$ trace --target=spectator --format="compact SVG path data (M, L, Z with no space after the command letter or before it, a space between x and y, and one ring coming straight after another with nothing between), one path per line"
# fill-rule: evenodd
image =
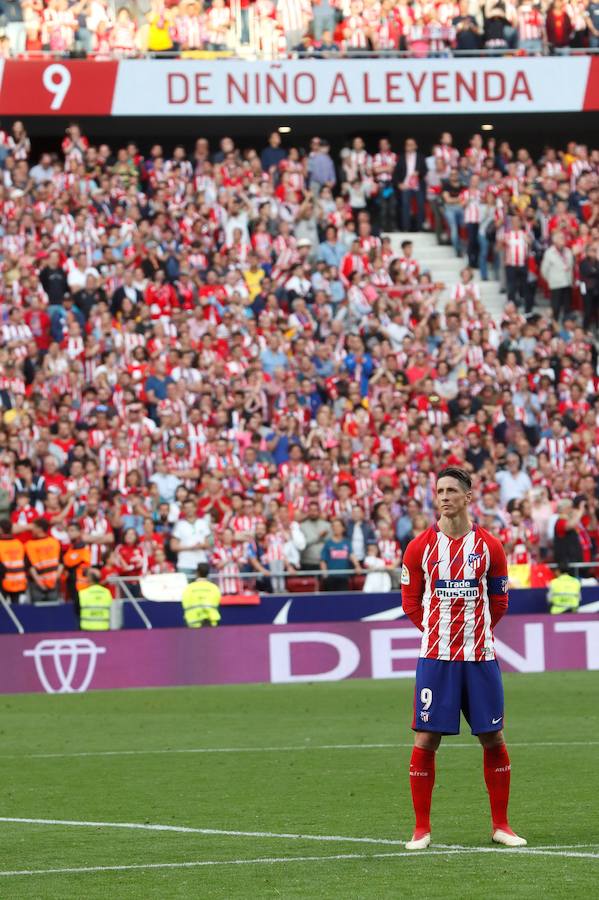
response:
M425 157L418 149L416 141L412 138L408 138L404 145L404 153L399 156L393 175L393 183L398 193L401 218L401 227L403 231L411 231L412 209L412 201L416 206L416 231L421 231L424 217L425 179L427 172Z
M365 520L364 511L360 505L356 504L352 504L351 511L351 519L347 528L347 537L350 543L352 555L359 565L361 566L367 554L369 544L376 543L376 538L374 530L370 524Z
M138 578L148 573L148 557L139 538L138 532L132 527L126 527L123 532L122 542L115 548L113 559L118 574L127 578ZM138 586L134 583L129 585L129 589L136 593Z
M569 45L572 34L573 28L571 20L565 8L564 0L554 0L546 14L545 26L548 43L552 49L562 49Z
M68 289L67 279L63 268L60 264L60 257L58 251L54 250L49 254L47 264L40 270L40 282L48 298L49 304L49 311L52 316L53 308L61 306Z
M341 591L348 590L350 569L357 567L357 562L353 559L350 544L345 534L345 525L341 519L336 518L331 521L331 535L324 543L321 553L320 569L326 574L323 585L324 589L328 591Z
M599 48L599 2L596 0L591 0L586 11L586 21L589 32L589 47L593 49Z
M511 500L518 500L525 496L532 487L532 483L527 473L522 470L522 460L518 452L511 452L507 454L506 463L506 468L499 470L496 475L497 481L500 486L500 493L501 503L505 508Z
M443 212L449 229L451 242L458 256L462 255L460 232L464 225L464 201L463 190L457 169L452 169L448 179L441 183L441 196L443 204Z
M501 237L501 242L503 246L507 292L508 300L514 304L524 306L526 314L532 312L531 298L527 291L527 264L531 242L531 238L524 228L521 218L514 214L509 220Z
M376 542L369 542L367 546L367 554L361 564L361 567L367 572L363 588L364 593L386 593L391 591L392 585L391 576L387 570L391 567L381 558L378 546Z
M334 164L330 156L330 145L326 140L316 139L312 143L312 149L308 159L307 167L308 183L309 189L315 196L319 195L323 187L334 188L337 182L337 178Z
M569 499L560 500L557 505L557 519L555 523L553 539L553 556L561 572L571 572L573 564L591 561L591 540L581 521L586 513L586 502L583 498L573 501Z
M583 322L583 330L588 331L592 326L596 331L599 325L599 260L597 254L597 245L589 244L585 254L579 265L579 273L582 284L581 289L583 296L584 315Z
M158 53L172 50L173 46L171 35L174 29L174 21L172 15L163 0L151 0L151 7L147 17L148 26L147 45L148 50Z
M239 543L235 543L233 530L229 528L224 528L215 544L212 559L212 563L218 573L218 585L222 595L238 595L244 592L244 586L240 577L242 569L246 564L245 546Z
M325 543L331 536L331 524L321 516L318 500L309 501L307 516L301 524L301 529L307 543L301 554L301 564L303 569L310 570L317 570L320 566Z
M502 50L508 47L508 37L511 23L507 17L505 4L500 0L496 3L492 0L485 12L484 45L486 50L500 49Z
M545 251L541 265L541 273L548 285L551 295L551 304L554 321L559 322L562 317L567 318L570 312L572 293L574 259L571 249L567 247L564 234L560 231L555 231L552 237L552 245Z
M267 147L262 150L260 159L262 168L265 172L273 172L278 170L281 164L287 157L287 151L281 145L281 137L279 132L275 130L270 133Z
M182 507L183 517L177 521L172 531L171 545L173 552L177 554L177 571L191 577L196 570L198 565L209 560L208 552L212 545L212 530L206 518L197 516L197 505L195 500L190 497L183 502Z

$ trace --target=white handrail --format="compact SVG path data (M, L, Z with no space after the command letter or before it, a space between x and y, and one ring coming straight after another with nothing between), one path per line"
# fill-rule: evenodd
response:
M12 621L16 628L19 634L24 634L25 631L20 621L12 609L10 603L6 599L3 593L0 593L0 603L4 608L7 614Z

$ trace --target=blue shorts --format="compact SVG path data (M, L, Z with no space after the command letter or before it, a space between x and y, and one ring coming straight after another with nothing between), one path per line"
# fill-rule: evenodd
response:
M463 712L473 735L502 730L504 717L504 698L501 674L497 660L475 662L449 661L425 658L420 658L417 663L413 726L414 731L427 731L450 735L460 733L460 713Z

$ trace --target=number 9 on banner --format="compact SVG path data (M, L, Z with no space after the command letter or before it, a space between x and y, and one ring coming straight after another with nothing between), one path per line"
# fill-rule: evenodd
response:
M59 64L51 64L43 70L42 81L44 87L53 97L49 108L53 110L59 110L62 106L67 93L71 85L71 74L66 66Z

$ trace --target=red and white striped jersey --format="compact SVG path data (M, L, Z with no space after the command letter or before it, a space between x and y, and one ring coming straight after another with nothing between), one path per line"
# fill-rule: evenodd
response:
M214 7L209 10L207 16L206 29L207 27L206 38L208 43L217 44L224 44L227 39L222 30L228 28L230 24L231 12L227 6L220 8Z
M310 466L306 463L301 462L297 463L293 463L289 461L280 465L279 470L279 475L284 485L284 491L286 499L292 501L299 497L304 492L306 483L311 473Z
M385 564L397 566L401 563L402 553L399 542L393 539L379 539L377 543L380 555Z
M112 528L106 517L100 514L96 516L86 515L80 520L80 524L84 538L94 538L103 537L112 534ZM94 544L90 544L91 564L96 565L101 564L109 549L106 545Z
M233 515L227 520L226 527L232 529L236 536L244 533L253 535L255 532L257 524L264 521L262 518L257 516L240 514L241 515Z
M543 452L547 454L553 467L561 471L564 467L568 454L569 450L572 445L572 440L569 435L557 437L551 435L550 437L542 437L536 450L537 454Z
M185 49L201 49L205 38L205 24L203 18L198 15L183 15L176 18L176 31L178 43Z
M461 197L464 207L464 221L469 224L478 224L481 220L481 214L482 192L477 189L468 188L461 192Z
M525 267L528 256L528 244L526 232L522 229L507 231L504 236L505 252L505 266Z
M588 161L584 159L575 159L569 166L570 183L571 191L575 190L577 180L583 173L592 171L592 168Z
M387 183L392 180L393 170L397 162L397 154L392 151L388 152L379 152L374 155L373 160L373 167L375 175L375 180L379 183ZM384 167L391 167L392 171L380 171Z
M139 455L135 453L125 458L121 456L117 451L107 452L106 461L106 473L108 477L110 486L112 490L124 490L126 487L126 481L128 473L139 470Z
M542 40L543 36L544 22L544 18L540 11L531 5L527 3L519 7L518 11L517 20L518 36L520 41L537 40Z
M212 556L212 564L217 570L219 574L218 578L219 586L221 593L225 595L238 594L243 591L243 582L239 577L241 568L245 563L245 558L243 545L237 545L229 546L217 545L214 549Z
M287 535L282 531L268 533L265 539L266 549L265 558L268 562L285 560L285 544L287 541Z
M465 353L465 361L468 368L474 368L481 369L484 361L484 348L479 345L471 343L467 345Z
M277 15L279 20L283 26L285 32L294 31L304 31L306 24L312 17L312 10L310 0L279 0L277 7Z
M410 280L416 280L420 273L420 267L418 261L411 257L402 256L397 259L401 271L407 275Z
M449 538L435 524L409 543L404 556L401 579L403 609L416 621L415 615L421 608L423 633L420 656L429 658L460 661L482 661L495 658L491 621L496 608L505 608L507 604L507 562L504 550L499 540L477 525L459 539Z
M445 173L448 175L451 168L457 166L459 161L459 151L454 147L446 145L436 145L433 150L434 157L443 159L445 166Z

